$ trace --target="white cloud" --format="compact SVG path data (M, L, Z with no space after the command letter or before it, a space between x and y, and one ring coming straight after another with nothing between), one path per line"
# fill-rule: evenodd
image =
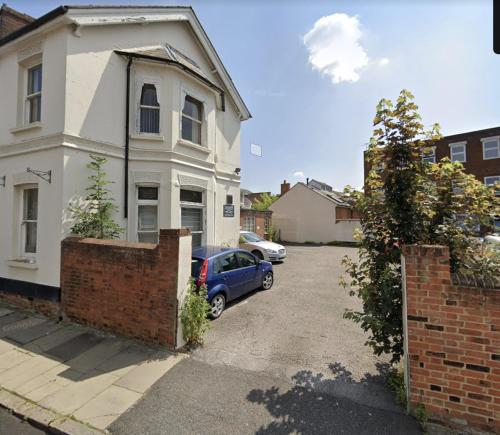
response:
M331 15L323 17L316 21L312 29L304 35L303 41L309 53L309 62L313 68L330 77L333 83L339 83L343 81L357 82L360 78L359 71L368 64L369 60L367 53L359 42L362 35L358 18L354 16L349 16L343 13L336 13Z
M378 61L378 65L381 66L386 66L390 62L388 58L384 57L385 58L380 58Z
M302 171L297 171L293 173L293 176L297 178L304 178L304 172Z

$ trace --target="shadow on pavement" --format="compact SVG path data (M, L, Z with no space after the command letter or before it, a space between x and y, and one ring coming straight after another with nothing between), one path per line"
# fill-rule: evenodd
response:
M276 421L271 422L266 426L260 427L256 434L288 434L292 433L309 434L327 434L337 433L360 434L418 434L422 433L416 421L402 412L396 412L360 404L354 401L332 394L340 384L343 388L347 384L354 386L366 386L383 383L392 369L388 364L378 364L379 375L366 374L359 382L352 378L352 374L346 367L339 363L333 363L328 366L335 378L327 378L321 373L315 374L308 370L299 371L292 378L296 385L287 391L280 391L279 387L272 387L266 390L254 389L247 396L248 401L256 404L263 405Z

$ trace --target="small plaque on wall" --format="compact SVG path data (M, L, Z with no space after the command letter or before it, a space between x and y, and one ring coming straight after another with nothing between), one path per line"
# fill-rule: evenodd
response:
M223 206L223 217L234 217L234 205L232 204L227 204Z

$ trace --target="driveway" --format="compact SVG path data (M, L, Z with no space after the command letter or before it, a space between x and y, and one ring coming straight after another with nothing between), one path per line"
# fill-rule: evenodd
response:
M288 259L284 263L275 265L275 284L271 290L255 292L231 304L219 319L213 322L203 347L193 352L192 358L181 362L162 378L142 400L111 426L111 431L118 433L161 433L162 428L169 427L171 433L366 433L420 433L417 424L395 405L392 394L386 389L384 377L388 369L387 358L376 358L364 344L366 336L356 324L342 318L345 308L360 308L359 301L351 297L338 283L341 270L340 260L345 254L356 255L356 249L336 247L288 246Z

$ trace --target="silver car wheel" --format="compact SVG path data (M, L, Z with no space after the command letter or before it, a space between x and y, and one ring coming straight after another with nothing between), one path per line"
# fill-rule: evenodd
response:
M212 299L211 304L211 314L213 318L218 318L222 313L224 309L225 305L225 299L223 295L222 294L218 294Z
M263 283L262 285L265 290L267 290L271 288L273 284L273 276L272 272L268 272L264 278Z

